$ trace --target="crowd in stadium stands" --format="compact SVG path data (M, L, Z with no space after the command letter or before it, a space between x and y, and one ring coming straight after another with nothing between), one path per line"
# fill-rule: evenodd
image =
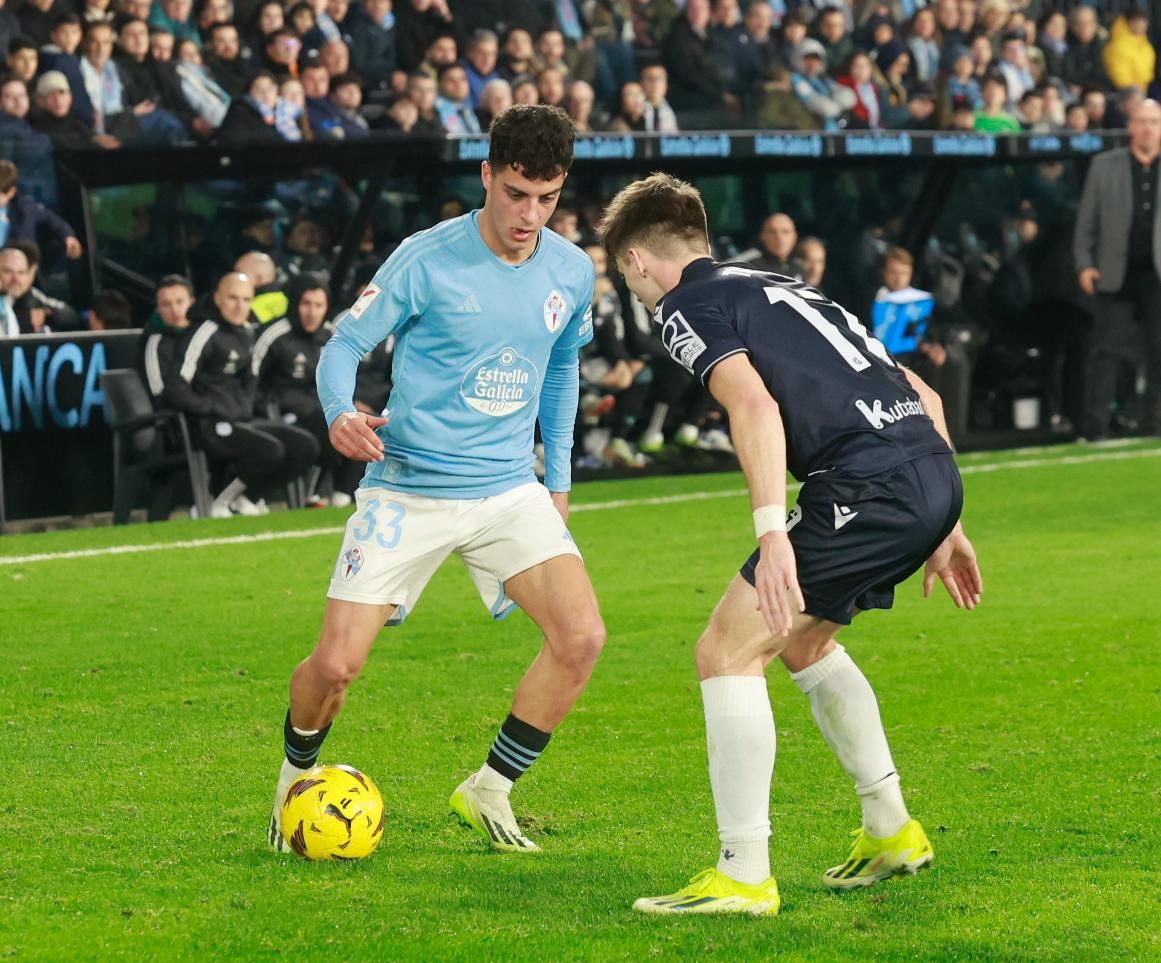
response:
M514 102L560 104L580 131L651 132L725 128L878 130L1078 131L1122 127L1136 103L1159 92L1149 18L1128 0L1057 5L1031 0L402 0L85 0L12 0L0 5L0 43L6 50L6 71L0 82L0 144L10 156L44 156L53 148L104 151L141 145L261 145L405 135L435 137L487 131L491 118ZM334 458L311 387L319 346L340 306L328 303L333 255L351 209L351 197L323 176L250 194L222 183L226 204L200 224L188 222L180 257L134 267L155 279L182 263L193 275L164 277L143 334L143 373L158 402L185 410L200 444L215 461L217 514L257 511L294 476L321 478L313 493L343 503L357 480L359 468ZM566 197L550 227L584 247L597 265L594 343L584 353L576 454L581 467L642 466L675 446L731 451L720 413L694 379L668 361L642 307L610 273L593 236L601 199ZM888 326L900 307L938 314L959 299L962 266L950 300L928 253L921 265L882 227L846 241L809 216L805 225L835 243L870 243L869 254L842 249L834 272L823 239L801 237L784 195L747 251L716 243L715 253L806 280L865 318ZM16 166L0 160L0 335L140 327L144 313L115 291L98 291L85 311L70 307L62 266L84 253L73 227L22 191ZM1018 302L1031 312L1046 295L1035 282L1065 231L1039 231L1034 207L1015 218L988 209L986 191L961 205L965 225L976 214L998 225L981 276L1006 322ZM936 323L926 335L892 346L944 394L953 436L967 427L972 360ZM1084 354L1083 325L1084 305L1057 292L1045 355L1067 354L1043 388L1052 425L1067 430L1077 389L1064 387L1059 372ZM367 230L351 284L365 281L407 229L404 217ZM378 412L390 389L390 343L366 358L359 374L359 407ZM1044 164L1028 190L1054 229L1072 215L1058 197L1059 170ZM459 214L476 201L465 188L411 219L415 228ZM152 224L158 253L175 242L164 224ZM970 261L975 237L961 229L960 261ZM911 287L916 272L937 294Z
M6 50L6 80L0 106L0 138L44 141L69 149L214 142L230 145L363 138L381 132L433 135L485 132L492 116L512 102L543 102L565 107L581 131L669 131L695 128L1052 130L1121 125L1134 101L1155 91L1155 54L1147 12L1129 4L1057 5L1034 0L504 0L266 0L21 0L0 9L0 43Z

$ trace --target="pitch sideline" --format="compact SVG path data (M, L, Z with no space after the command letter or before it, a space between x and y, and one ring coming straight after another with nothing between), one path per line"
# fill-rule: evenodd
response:
M331 527L185 540L33 554L21 556L0 556L0 567L51 561L101 557L238 544L246 544L334 535L343 532L343 527ZM1050 459L1027 459L960 466L962 475L991 473L999 471L1075 465L1161 456L1160 448L1101 452ZM642 498L613 500L572 506L569 514L643 506L652 506L744 496L746 492L745 487L708 492L691 492ZM798 491L802 484L790 483L787 487L788 492Z

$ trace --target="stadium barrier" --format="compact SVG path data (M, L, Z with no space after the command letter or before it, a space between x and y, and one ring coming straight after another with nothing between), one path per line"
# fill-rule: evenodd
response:
M99 383L100 372L110 368L136 367L141 333L135 332L84 332L68 335L36 335L0 341L0 527L14 519L80 514L110 510L112 503L112 438L106 421L104 396Z

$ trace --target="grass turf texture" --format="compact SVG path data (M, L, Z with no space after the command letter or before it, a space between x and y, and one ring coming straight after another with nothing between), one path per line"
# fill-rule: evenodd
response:
M1156 511L1161 458L1147 457L1061 466L1060 458L1109 453L1078 446L1018 454L964 457L964 466L1043 460L1043 467L968 473L966 521L984 565L985 606L959 613L945 597L922 601L917 578L901 588L893 612L864 614L841 638L876 687L908 802L937 847L932 871L853 894L831 895L818 883L822 869L844 859L858 810L848 781L818 735L805 700L777 667L769 674L779 733L773 800L773 863L785 903L778 919L639 917L628 910L634 897L669 892L716 859L716 840L692 647L713 603L751 547L745 499L730 497L577 513L572 526L587 558L611 635L589 691L515 795L515 810L546 851L539 858L494 854L446 813L446 797L463 776L480 764L538 639L523 615L492 626L458 561L442 569L405 627L384 631L325 748L322 759L361 766L377 780L390 813L383 845L369 862L315 865L268 853L262 839L278 764L287 675L315 637L338 536L0 566L6 668L0 683L7 790L0 805L0 955L22 959L213 959L300 956L340 959L825 959L876 958L1157 959L1161 788L1161 534ZM324 511L247 519L12 537L0 540L0 556L343 524L345 512ZM587 485L573 495L577 505L741 487L738 474Z

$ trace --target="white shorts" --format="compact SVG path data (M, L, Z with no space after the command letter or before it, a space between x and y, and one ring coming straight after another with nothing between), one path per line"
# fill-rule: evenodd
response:
M460 500L428 497L380 488L359 488L354 512L347 524L344 539L327 597L346 601L398 607L389 624L399 624L406 618L439 566L453 553L461 557L485 605L496 620L505 617L516 606L503 591L505 582L516 575L559 555L581 556L546 487L534 481L497 496Z

